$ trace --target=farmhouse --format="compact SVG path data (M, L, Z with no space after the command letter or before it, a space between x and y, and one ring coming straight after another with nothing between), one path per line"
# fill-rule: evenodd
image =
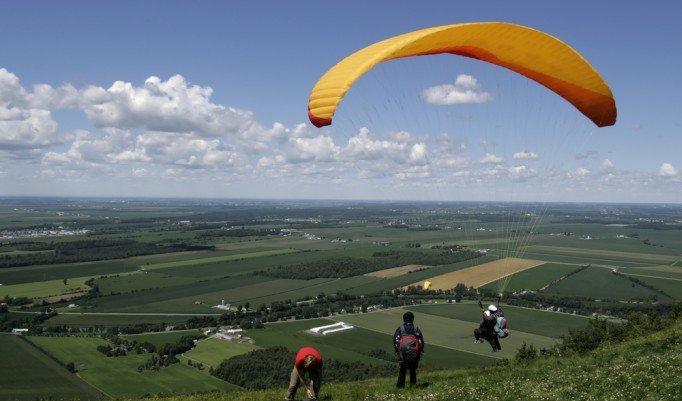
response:
M22 328L13 328L11 332L13 334L18 335L22 335L29 332L27 331L30 329Z

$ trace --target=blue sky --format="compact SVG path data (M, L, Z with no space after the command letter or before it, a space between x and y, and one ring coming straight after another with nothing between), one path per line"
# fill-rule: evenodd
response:
M679 23L682 7L679 2L570 1L410 2L406 1L336 2L311 1L189 2L154 1L134 2L21 2L3 3L0 26L3 43L0 53L0 195L49 195L387 199L593 201L616 202L679 202L682 197L682 102L678 93L682 83L682 30ZM424 57L383 64L358 81L341 104L334 125L320 131L306 121L307 94L320 76L343 57L369 44L394 35L431 26L474 21L505 21L530 26L558 37L580 52L597 68L612 88L620 114L616 126L598 130L565 102L532 82L496 67L471 60L449 56ZM483 103L435 106L424 101L423 90L463 82L489 99ZM162 100L175 93L177 102Z

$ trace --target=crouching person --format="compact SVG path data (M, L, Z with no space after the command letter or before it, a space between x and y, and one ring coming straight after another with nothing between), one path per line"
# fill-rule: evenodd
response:
M319 352L315 349L311 347L303 347L298 352L295 359L295 363L291 374L289 386L285 398L288 401L293 401L300 385L302 384L306 390L306 394L309 399L317 399L320 390L322 377L322 358ZM306 373L310 384L306 384Z

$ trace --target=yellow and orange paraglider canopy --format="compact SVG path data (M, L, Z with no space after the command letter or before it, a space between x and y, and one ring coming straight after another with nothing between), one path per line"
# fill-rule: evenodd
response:
M507 68L542 84L568 101L599 127L614 125L617 115L615 103L610 89L598 72L577 52L559 39L537 30L514 24L499 22L482 22L440 26L420 30L400 35L375 43L348 56L325 73L312 90L308 105L309 120L317 127L330 125L337 107L348 90L360 77L381 62L400 58L447 53L474 58Z

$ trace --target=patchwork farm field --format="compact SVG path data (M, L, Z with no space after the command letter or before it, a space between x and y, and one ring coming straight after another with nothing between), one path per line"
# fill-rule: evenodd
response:
M0 354L2 358L0 365L0 398L4 400L15 400L19 401L41 399L70 399L93 400L105 399L106 397L95 388L85 382L26 341L14 335L0 333Z
M54 229L55 223L89 231L86 236L4 239L0 240L0 297L9 311L0 314L4 330L20 327L41 328L57 336L28 337L63 364L74 362L81 380L26 343L6 351L8 342L0 344L0 351L14 360L26 360L28 368L15 370L29 378L35 373L41 381L53 367L66 376L59 382L43 380L67 398L125 398L159 394L182 394L239 389L208 374L208 366L216 367L225 359L262 348L282 345L293 351L308 344L317 347L326 358L396 369L391 339L407 308L415 313L428 345L420 368L427 370L488 366L513 355L524 342L539 348L550 346L569 330L586 326L587 317L545 311L549 306L583 314L604 313L623 319L631 310L666 312L682 297L682 209L676 207L559 204L547 205L504 203L408 203L276 201L186 201L138 200L122 202L50 200L22 213L22 204L5 209L0 199L0 226L35 234L32 230ZM118 336L163 346L197 330L146 333L172 326L179 328L205 326L215 331L217 326L240 327L253 342L234 343L216 338L204 339L180 357L181 363L153 372L136 370L152 356L144 353L109 359L95 349L105 341L97 337L79 337L85 333L146 332ZM487 344L473 344L473 333L482 315L474 300L504 291L507 302L544 309L503 306L512 336L502 340L502 352L493 354ZM307 329L336 321L354 324L354 329L324 336L307 333ZM3 374L15 380L15 371L0 371L0 400L6 387L16 399L29 399L16 391L31 384L5 385ZM250 304L246 312L213 308L224 301L235 307ZM459 282L479 288L475 293L451 291ZM405 287L431 280L435 292ZM54 298L71 291L81 298L64 302ZM540 207L547 211L543 220L532 213ZM73 263L49 264L66 255ZM39 315L48 308L58 311L57 316ZM462 303L446 304L444 300L463 297ZM205 364L202 371L186 362ZM241 234L225 228L244 227Z
M79 371L79 375L87 382L101 390L107 395L114 398L135 397L140 397L146 394L171 394L212 391L218 390L225 391L233 390L237 387L211 376L205 371L200 371L183 363L178 363L162 368L155 372L148 371L138 372L136 368L150 358L150 354L131 354L119 357L108 357L96 350L96 346L107 344L103 339L88 337L28 337L28 339L63 363L73 362Z

